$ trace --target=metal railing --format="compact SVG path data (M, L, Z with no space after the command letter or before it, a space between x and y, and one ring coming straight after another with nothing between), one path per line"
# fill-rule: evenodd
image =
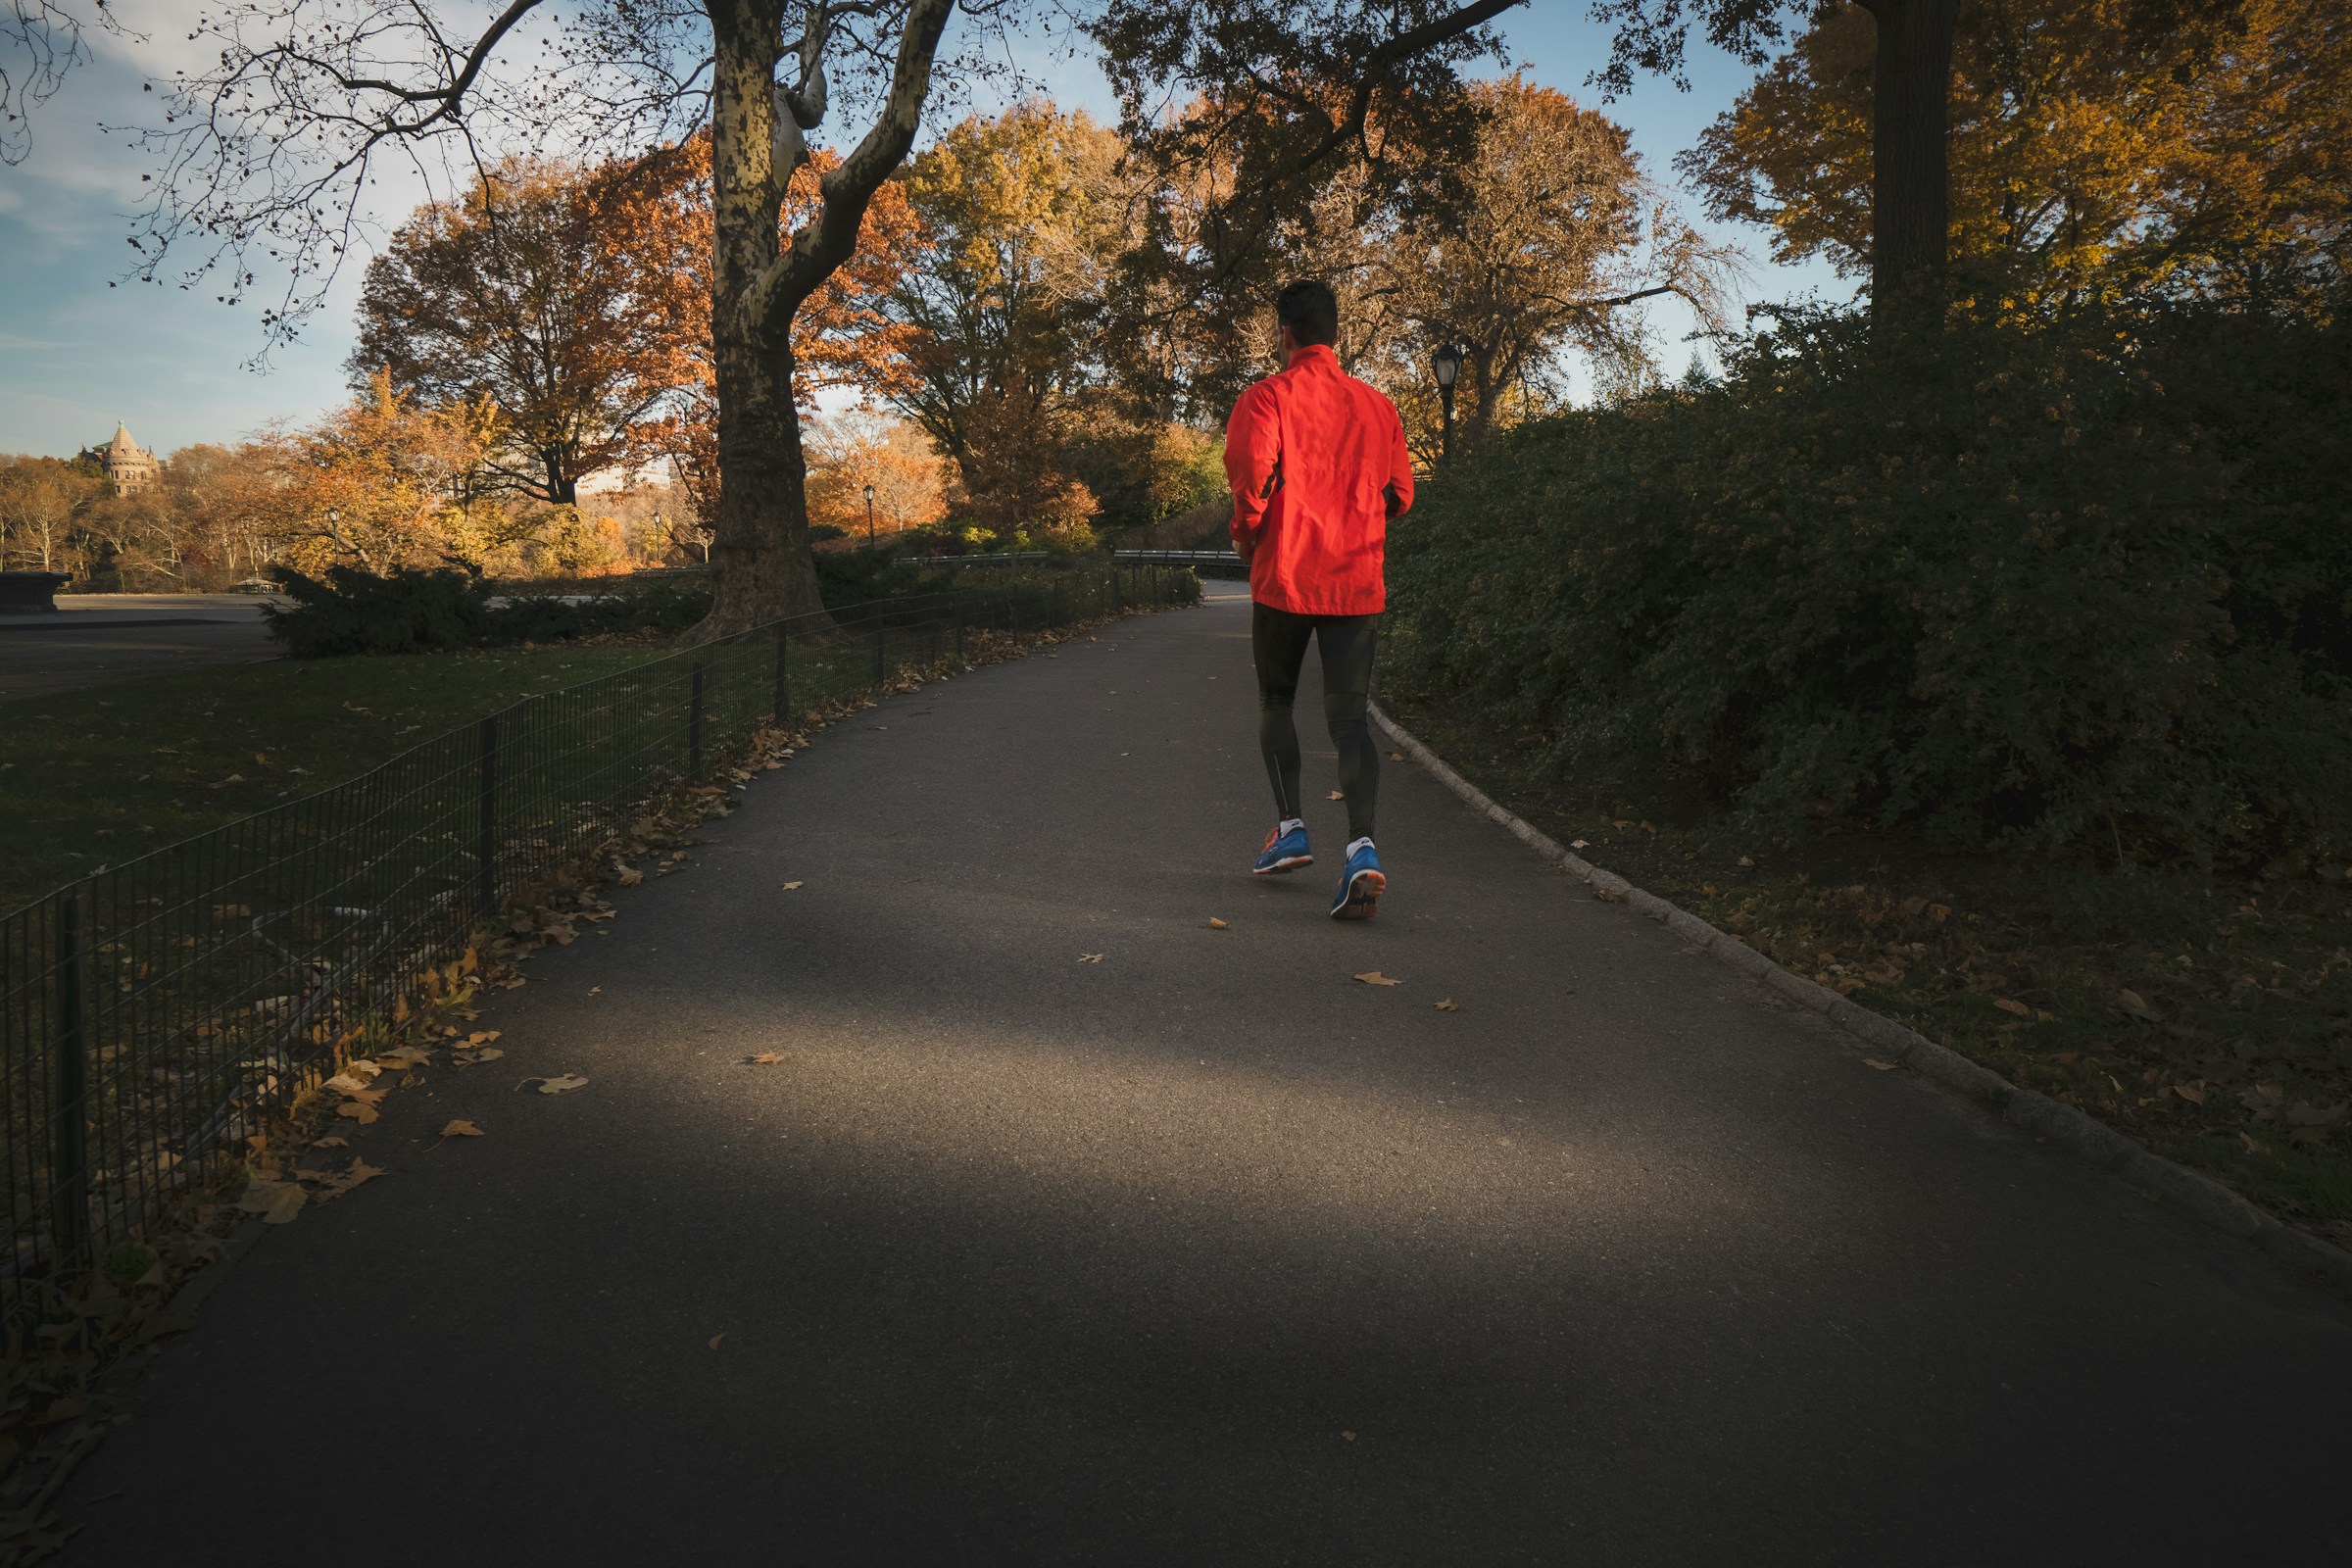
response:
M1118 550L1111 554L1116 564L1131 566L1148 565L1189 567L1200 574L1224 577L1248 577L1249 566L1234 551Z
M11 1214L12 1249L0 1261L0 1320L16 1315L40 1278L68 1279L95 1264L133 1265L144 1230L333 1061L380 1045L396 1011L426 971L455 961L514 893L620 839L651 797L708 775L715 760L764 722L793 723L820 704L884 688L902 669L962 654L974 632L1042 630L1129 606L1191 602L1198 590L1189 572L1123 566L874 603L764 626L519 703L416 746L359 777L89 876L0 919L0 1181Z

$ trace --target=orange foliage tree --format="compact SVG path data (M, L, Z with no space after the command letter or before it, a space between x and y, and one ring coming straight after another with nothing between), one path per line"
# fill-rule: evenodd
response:
M683 365L680 405L661 426L658 444L673 464L705 529L715 529L719 495L718 395L710 318L712 287L710 137L705 132L642 160L614 217L628 231L650 280L649 307ZM886 296L918 245L918 223L897 183L885 182L865 209L854 254L809 296L793 318L791 336L795 391L803 397L832 387L853 387L872 395L889 395L905 385L907 328L885 312ZM779 226L785 237L812 221L819 208L822 178L840 164L837 154L813 148L787 184Z

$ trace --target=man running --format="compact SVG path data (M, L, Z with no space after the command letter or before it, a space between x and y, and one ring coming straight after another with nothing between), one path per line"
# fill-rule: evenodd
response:
M1259 739L1280 815L1252 868L1258 874L1285 872L1313 863L1299 795L1300 750L1292 711L1309 636L1320 644L1327 728L1337 749L1349 831L1345 867L1329 912L1336 918L1370 918L1387 885L1372 840L1380 760L1367 715L1379 615L1385 609L1383 559L1387 523L1412 505L1413 481L1399 416L1386 396L1342 371L1334 353L1339 314L1333 290L1319 281L1298 281L1282 291L1276 309L1286 368L1244 392L1230 418L1224 464L1236 503L1229 533L1250 571L1253 656L1259 691Z

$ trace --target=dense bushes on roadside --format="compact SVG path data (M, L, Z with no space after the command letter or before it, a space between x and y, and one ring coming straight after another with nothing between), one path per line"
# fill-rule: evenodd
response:
M502 588L462 569L400 569L384 576L336 565L318 580L286 567L270 568L272 579L294 603L291 608L264 607L270 634L294 658L316 658L365 654L406 654L639 632L675 635L701 620L711 605L709 587L638 582L584 594L574 584L532 589ZM958 594L972 601L965 622L1012 628L1044 626L1090 603L1099 578L1073 568L1102 564L1077 559L1015 568L960 568L901 561L884 551L823 552L815 556L821 598L832 611L914 595ZM1163 581L1160 603L1197 603L1200 584L1188 575Z
M281 565L269 570L280 591L295 602L291 608L264 607L270 632L295 658L314 658L363 654L397 654L574 639L582 636L644 631L675 633L707 614L711 600L708 589L681 589L662 582L631 584L587 596L504 591L466 570L401 568L383 576L344 566L328 566L321 581Z
M1751 821L1788 827L1819 815L1920 827L1954 845L2082 846L2147 858L2341 852L2352 839L2352 331L2233 317L2179 315L2023 328L1968 325L1920 343L1873 344L1862 321L1833 317L1758 336L1735 354L1725 380L1526 425L1444 477L1392 532L1392 686L1413 697L1461 704L1544 743L1561 770L1609 757L1699 772Z

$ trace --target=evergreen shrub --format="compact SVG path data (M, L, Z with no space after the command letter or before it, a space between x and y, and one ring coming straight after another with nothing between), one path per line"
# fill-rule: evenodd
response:
M1925 340L1874 339L1861 319L1834 315L1785 324L1735 349L1725 378L1523 425L1426 486L1422 503L1391 530L1391 688L1538 737L1560 771L1611 760L1698 774L1751 825L1787 831L1820 816L1914 828L1955 847L2085 848L2103 857L2197 860L2344 851L2352 832L2352 330L2242 317L2177 313L2034 325L1959 324Z

